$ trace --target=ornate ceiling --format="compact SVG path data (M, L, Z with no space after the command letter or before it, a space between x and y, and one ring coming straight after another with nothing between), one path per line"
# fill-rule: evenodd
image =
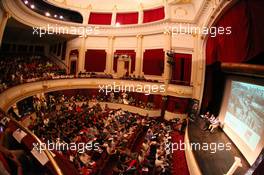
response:
M180 4L193 3L191 2L195 0L46 0L50 3L65 7L74 8L89 9L97 11L110 11L114 9L122 11L136 11L142 8L145 9L152 8L164 5L165 2L168 1L168 3L175 4Z

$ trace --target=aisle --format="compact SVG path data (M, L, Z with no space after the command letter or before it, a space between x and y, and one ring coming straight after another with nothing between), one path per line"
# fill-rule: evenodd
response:
M173 175L189 175L189 173L187 164L185 154L186 153L182 150L176 150L173 152L172 169ZM175 131L171 133L172 139L172 143L175 143L184 142L184 135L181 135L179 132Z

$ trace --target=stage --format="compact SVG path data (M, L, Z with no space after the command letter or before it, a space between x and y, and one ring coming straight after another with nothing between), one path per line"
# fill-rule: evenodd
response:
M234 156L239 157L241 160L242 166L237 169L234 174L237 175L243 175L246 173L250 166L246 160L235 145L221 129L215 129L213 133L210 133L208 130L204 132L201 128L204 126L204 122L200 117L197 121L189 123L188 131L190 143L200 143L201 145L205 143L209 144L214 143L220 144L219 143L226 145L228 144L230 149L226 150L217 150L213 153L215 151L205 150L193 150L194 158L195 158L200 169L203 175L221 175L226 174L234 162Z

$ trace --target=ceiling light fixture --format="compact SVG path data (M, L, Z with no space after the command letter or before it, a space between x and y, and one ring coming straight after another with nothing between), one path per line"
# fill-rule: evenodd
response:
M46 11L45 16L50 16L50 14L51 13L47 12Z
M63 16L61 15L58 17L61 19L63 19Z
M26 0L23 2L26 4L28 4L28 1Z
M31 9L34 9L35 7L34 3L33 5L32 3L30 6Z
M118 27L120 27L120 23L118 21L115 26Z
M57 18L58 17L55 13L54 17Z

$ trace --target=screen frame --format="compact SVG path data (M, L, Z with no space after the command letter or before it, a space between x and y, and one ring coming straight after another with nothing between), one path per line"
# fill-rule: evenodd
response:
M264 84L263 79L254 77L245 77L229 75L226 78L225 86L223 95L224 94L223 98L219 115L219 119L222 125L223 130L226 134L238 148L251 166L253 164L261 152L264 145L264 130L260 136L261 138L256 147L255 150L251 150L250 148L238 135L231 127L224 123L226 115L228 103L231 92L231 82L234 81L245 83L247 83L257 85L264 86Z

